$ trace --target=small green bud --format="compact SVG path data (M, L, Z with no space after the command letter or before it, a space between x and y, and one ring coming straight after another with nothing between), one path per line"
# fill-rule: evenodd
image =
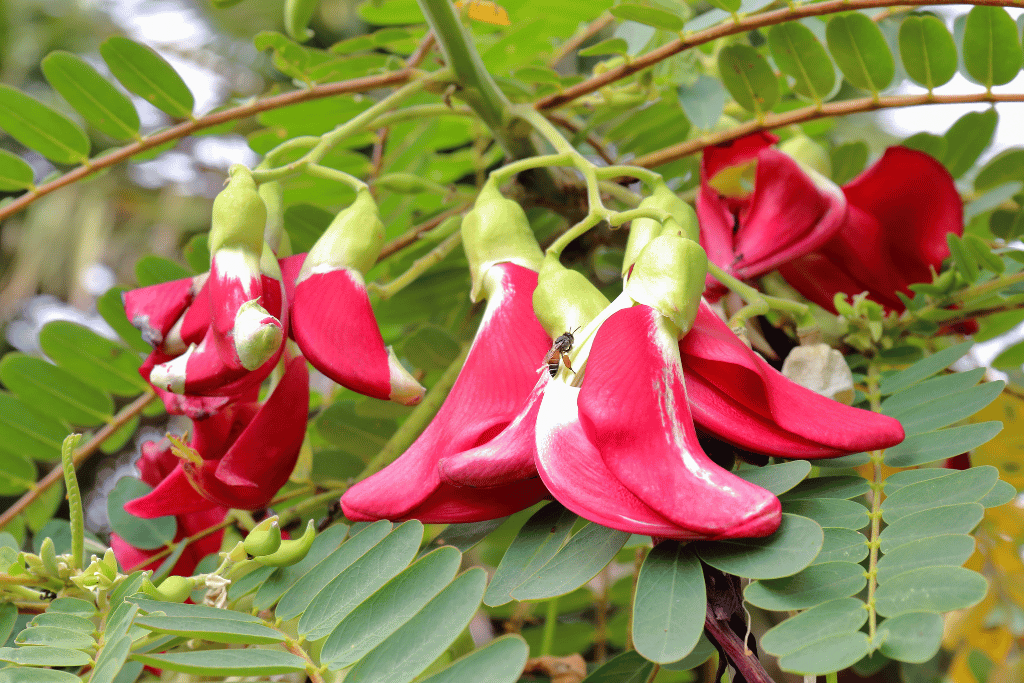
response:
M550 255L545 257L539 273L538 284L533 296L533 306L538 319L545 330L553 339L568 331L584 327L601 313L609 304L607 298L583 275L577 271L563 267L557 257Z
M493 183L485 184L477 198L473 209L466 214L462 223L462 241L469 264L472 282L470 297L476 303L481 297L484 275L489 267L498 263L511 262L537 271L543 259L543 255L535 239L524 211L517 203L504 197Z
M48 575L55 577L59 575L59 568L58 568L54 542L51 537L47 536L43 540L41 545L39 554L43 567Z
M249 555L256 556L268 555L278 550L282 543L282 538L278 515L273 515L263 520L249 532L244 541L244 548Z
M297 539L282 541L279 548L273 553L255 556L255 561L266 566L288 566L298 563L306 557L316 536L316 530L313 520L309 520L303 535Z
M368 188L358 191L352 204L339 212L323 234L309 251L298 279L302 279L319 267L338 268L352 268L365 274L376 262L385 241L384 226L379 217L378 208Z
M650 306L672 321L685 334L691 328L697 313L704 287L707 269L707 257L701 246L692 240L674 235L662 235L652 240L640 254L629 279L624 286L624 293L636 302Z
M267 221L267 208L257 189L250 170L243 165L235 164L229 170L229 178L227 186L218 194L213 203L209 248L212 257L221 247L239 247L258 255L263 245L265 228Z
M622 267L622 276L627 277L629 270L648 242L661 234L676 234L699 243L699 230L696 214L692 206L678 197L665 183L659 183L651 194L640 203L639 208L659 209L668 213L670 217L663 225L654 219L644 218L633 220L631 225Z

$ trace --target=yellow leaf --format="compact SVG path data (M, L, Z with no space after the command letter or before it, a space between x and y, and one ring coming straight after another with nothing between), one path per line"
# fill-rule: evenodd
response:
M494 25L505 26L511 25L507 11L500 5L489 0L460 0L456 3L456 7L460 9L468 5L467 15L471 19Z

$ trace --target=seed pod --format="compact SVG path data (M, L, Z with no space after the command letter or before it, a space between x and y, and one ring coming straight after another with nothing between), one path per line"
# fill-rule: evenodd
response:
M244 541L244 547L247 553L252 556L259 556L268 555L278 550L282 543L282 538L278 516L274 515L265 519L250 531Z
M148 577L144 580L141 586L143 592L148 596L159 601L170 602L182 602L189 597L196 584L194 578L172 575L164 579L159 586L155 586Z
M298 539L282 541L277 551L270 554L255 556L255 561L266 566L289 566L297 563L304 559L309 551L316 535L316 531L313 520L310 520L302 536Z

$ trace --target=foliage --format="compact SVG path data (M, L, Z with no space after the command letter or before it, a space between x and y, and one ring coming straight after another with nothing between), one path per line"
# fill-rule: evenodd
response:
M182 538L174 515L145 521L126 513L122 504L149 491L139 479L123 478L108 497L112 532L152 554L156 569L120 566L104 541L85 531L75 469L96 452L115 453L129 443L143 420L166 427L168 415L139 371L150 348L126 317L120 288L101 296L96 309L119 336L115 341L69 321L49 322L39 336L45 359L11 351L0 362L0 496L21 496L0 519L0 661L17 681L131 681L145 678L144 666L198 676L307 675L311 681L518 681L532 655L586 653L593 664L585 681L677 681L714 658L751 674L729 612L718 602L736 577L748 580L740 596L764 617L757 643L783 671L811 675L901 667L906 679L951 657L955 681L985 680L988 669L1019 670L1021 509L1013 502L1022 483L1010 442L1019 421L1024 341L1006 348L992 364L1010 371L1009 382L985 380L985 370L954 371L973 344L959 333L977 320L977 341L995 338L1024 321L1020 239L1024 232L1024 149L1009 149L980 164L999 120L995 108L964 115L943 135L918 134L901 143L934 156L960 183L966 230L946 236L949 257L931 279L898 294L906 311L890 310L862 295L835 299L837 314L804 305L776 274L748 285L711 270L742 300L730 322L770 356L776 334L787 352L810 328L844 353L856 385L856 404L900 420L907 439L883 452L735 467L734 473L780 497L783 515L780 530L767 538L657 542L584 520L552 501L500 520L442 526L415 521L343 524L335 505L339 494L397 458L432 418L461 366L480 312L467 298L471 283L457 225L489 178L525 208L537 240L613 298L620 292L626 223L669 220L667 212L644 207L628 176L652 191L663 181L689 202L701 184L700 150L773 129L791 154L841 185L861 173L875 150L874 140L838 140L841 115L927 103L1020 101L1024 94L991 90L1016 78L1023 62L1017 25L1000 5L975 6L952 27L914 3L891 10L878 0L837 0L781 6L766 0L547 2L469 0L457 15L446 0L386 0L357 6L366 30L335 42L311 2L285 0L278 30L249 36L272 65L279 83L256 99L204 114L175 68L149 46L115 34L96 45L99 57L54 49L39 64L48 90L1 84L0 219L12 223L89 176L203 132L241 131L261 161L252 174L258 184L281 183L280 221L295 254L309 250L356 193L371 188L388 239L366 279L381 334L429 392L418 408L383 402L335 386L312 395L306 440L290 479L271 504L285 530L318 527L313 545L290 538L260 553L254 514L233 510L222 524ZM135 264L139 287L200 275L210 267L207 236L199 233L183 245L183 263L149 254ZM228 528L221 554L211 556L188 578L171 574L189 543ZM474 646L467 627L480 610L517 633ZM969 94L933 93L959 73L979 86ZM163 128L140 124L141 99L163 113ZM974 467L960 470L941 465L970 451ZM927 93L894 94L904 77ZM234 12L231 1L215 0L211 12Z

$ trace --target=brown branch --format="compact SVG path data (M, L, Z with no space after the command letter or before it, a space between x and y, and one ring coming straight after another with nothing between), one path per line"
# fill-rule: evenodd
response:
M73 454L73 462L76 468L91 456L107 438L138 414L157 396L151 391L147 391L130 404L121 409L113 418L111 422L98 431L90 440ZM9 522L56 482L63 479L63 468L58 464L31 490L26 493L0 515L0 529L4 528Z
M628 163L648 168L652 168L672 162L700 151L706 147L730 142L754 133L828 117L841 116L875 110L933 104L1017 102L1024 102L1024 93L996 93L985 92L963 95L946 95L930 94L882 96L878 98L869 97L828 103L823 105L813 105L781 114L767 114L762 121L749 121L727 131L684 142L639 157Z
M411 67L390 73L318 85L307 89L285 93L200 117L159 132L100 157L93 159L69 172L22 195L0 210L0 220L18 212L37 199L58 189L122 162L139 153L214 126L235 120L249 117L262 112L290 105L331 96L365 91L408 82L416 72Z
M587 134L585 140L608 165L615 165L619 163L608 151L595 135L591 134ZM546 117L552 122L572 132L574 135L580 132L581 127L570 120L557 114L547 114Z
M581 46L584 42L598 33L603 29L614 21L614 17L608 13L604 13L586 27L579 33L574 36L561 46L559 50L551 59L548 64L550 68L555 68L566 57Z
M428 32L416 49L406 62L406 69L410 69L418 67L428 55L436 43L436 39L433 32Z
M860 9L891 7L892 0L827 0L820 3L789 7L728 22L697 32L656 49L613 69L570 87L563 91L543 98L534 104L538 110L556 108L608 85L652 66L687 49L727 36L806 17L817 16ZM915 0L899 4L912 6L964 4L964 0ZM1024 7L1024 3L1001 0L970 0L969 4L1008 7Z
M421 235L434 229L448 218L463 212L471 206L467 203L448 210L419 225L415 226L405 233L385 244L378 258L379 262L416 241Z

